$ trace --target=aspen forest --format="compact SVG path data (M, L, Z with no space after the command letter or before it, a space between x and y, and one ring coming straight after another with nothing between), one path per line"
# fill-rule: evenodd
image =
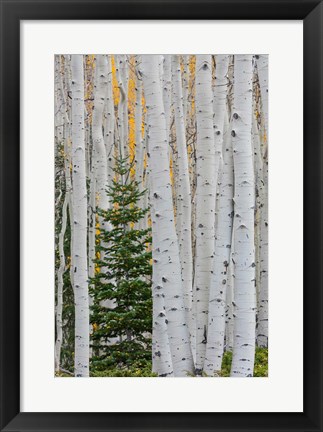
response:
M55 320L55 377L268 377L268 55L151 55L55 55L54 61L55 73Z

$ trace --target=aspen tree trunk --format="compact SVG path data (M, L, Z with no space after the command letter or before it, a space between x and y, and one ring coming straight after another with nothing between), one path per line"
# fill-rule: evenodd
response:
M258 346L264 347L268 347L268 149L268 64L268 55L258 55L256 59L261 95L261 104L264 120L264 125L262 133L262 146L263 168L263 186L260 190L260 198L262 203L260 225L260 281L258 305L257 340Z
M55 145L55 158L57 155L58 149L63 140L64 120L64 113L65 109L62 89L61 72L61 68L60 59L58 55L55 58L55 141L58 145Z
M90 189L89 194L88 217L88 244L89 242L88 251L88 270L89 278L93 278L95 274L95 265L93 260L95 259L95 243L96 221L96 186L94 168L93 166L90 173ZM93 147L92 152L92 161L94 158L94 153L95 149ZM92 304L92 299L90 295L90 307Z
M231 377L249 377L253 376L255 349L255 263L254 228L255 184L253 162L253 150L251 137L252 119L252 81L253 75L251 55L236 55L234 62L234 97L232 121L232 132L234 167L235 190L234 195L234 210L235 214L234 231L234 239L235 295L234 343L231 373Z
M229 265L228 269L227 286L227 292L226 301L227 305L226 316L226 351L233 351L233 345L234 323L234 306L235 302L234 295L234 261L233 257L234 253L234 230L232 231L231 246L231 251ZM229 58L228 77L229 84L228 89L228 108L229 118L232 118L233 100L234 60L234 56L230 54ZM230 122L230 134L232 128Z
M83 59L83 55L72 55L72 126L73 148L72 156L73 172L73 245L72 256L74 279L75 311L75 377L89 377L89 309L88 286L87 245L87 203L85 155L84 120L84 88Z
M226 339L226 343L225 350L232 352L233 348L234 322L234 308L233 304L235 304L234 299L234 280L233 276L234 270L234 266L232 260L232 250L231 252L229 264L227 271L227 279L226 302L226 331L225 335ZM232 240L233 243L233 237Z
M186 132L187 123L187 119L189 110L189 81L189 60L190 56L188 55L183 55L183 109L184 113L185 129Z
M67 219L67 211L68 201L69 197L67 192L65 195L62 211L62 225L61 230L59 236L59 251L60 265L57 274L58 287L57 288L57 295L56 318L56 330L57 334L55 348L55 370L58 371L60 370L61 349L63 337L63 323L62 319L63 303L63 292L64 286L63 277L65 270L65 266L64 241L66 229Z
M263 166L261 154L260 139L258 128L255 115L252 115L252 135L253 151L253 155L255 178L255 239L256 281L256 285L257 301L259 298L259 293L261 281L260 280L260 251L261 247L260 242L260 233L261 213L261 209L263 205L262 200L262 195L261 191L263 188ZM253 111L256 111L256 106L254 104ZM257 308L258 311L258 305Z
M107 183L107 175L108 171L107 166L107 157L103 134L103 112L107 93L108 79L108 67L106 55L98 55L96 59L95 90L94 88L94 105L92 127L93 145L95 150L94 153L94 170L97 187L96 188L98 207L104 210L107 210L109 206L109 199L106 192L108 184Z
M257 309L258 314L256 327L257 339L258 344L264 336L262 329L262 322L259 326L259 312L263 307L264 300L263 297L263 292L261 284L261 272L262 266L261 259L262 239L261 232L263 215L265 203L265 188L263 172L263 162L261 152L260 136L255 116L253 115L252 135L254 156L255 182L256 201L255 218L255 243L256 277Z
M115 123L114 100L113 95L112 72L111 60L111 56L109 55L107 56L108 78L108 83L106 97L106 118L104 131L105 139L105 145L107 160L107 181L109 185L111 185L114 174L113 170L114 166L114 155Z
M95 79L94 102L93 121L93 137L94 171L96 206L97 207L105 211L110 208L109 198L107 194L108 182L108 158L107 156L103 133L103 114L108 91L108 75L109 71L107 59L106 55L98 55L97 59ZM101 230L111 230L111 225L104 221L102 217L98 217ZM102 301L102 305L111 308L115 307L115 301L111 300ZM105 252L101 250L101 259L104 259ZM111 338L110 343L116 342L116 338ZM102 268L103 273L107 271L107 268ZM102 243L101 246L106 247L109 245Z
M221 128L221 135L224 135L224 146L222 166L222 172L219 181L218 214L217 221L217 228L215 244L215 250L213 278L210 288L207 343L204 367L204 371L209 375L213 375L221 370L222 359L224 350L225 324L226 298L226 293L228 274L228 268L230 259L233 217L233 161L231 135L228 125L228 119L226 119L225 131ZM223 106L224 112L227 110L226 105Z
M162 270L160 256L160 248L153 248L152 252L152 256L154 267L152 282L153 284L153 328L152 351L152 371L156 373L161 377L170 377L174 376L173 367L168 335L168 328L166 316L165 299L165 295L163 287L159 283L162 274ZM158 242L158 232L157 228L158 224L153 207L151 212L152 224L152 234L154 239Z
M168 143L162 93L159 72L159 55L142 55L142 63L143 79L148 117L151 186L150 193L150 200L156 219L155 229L158 233L158 238L153 238L153 247L159 254L160 272L154 273L155 283L164 290L165 295L166 321L167 326L174 373L175 376L185 376L194 369L190 345L188 325L186 321L181 276L179 250L174 221L174 212L172 202L169 162L167 148ZM153 265L153 273L156 268L156 261Z
M218 186L219 166L222 155L223 137L224 134L225 118L227 111L227 105L226 101L227 95L228 81L227 77L229 62L229 55L216 55L216 60L215 81L213 102L214 112L214 130L215 152L215 181L216 187Z
M107 94L108 72L108 67L105 55L97 55L96 60L94 87L94 102L92 118L92 138L93 142L92 155L92 163L90 175L89 218L89 277L94 277L95 271L95 265L93 261L95 258L95 247L96 217L97 207L107 210L109 204L106 191L107 187L107 177L108 173L106 148L102 128L104 107ZM102 226L102 218L100 218L100 226ZM90 305L93 303L90 297Z
M95 168L95 162L96 158L95 153L95 146L92 147L91 161L92 161L90 173L90 185L89 189L88 212L88 266L88 270L89 278L93 278L95 274L95 265L93 260L95 259L95 245L96 223L96 191ZM90 305L92 305L92 299L90 296Z
M145 187L144 170L144 166L146 151L146 136L143 140L142 132L143 116L143 108L142 104L143 92L143 86L141 77L140 72L141 56L136 56L136 94L135 117L135 144L136 142L135 155L136 169L135 174L136 180L139 185L139 190L140 192L144 191ZM147 200L148 192L146 191L144 195L140 197L138 204L140 208L147 208L148 203ZM144 218L136 224L138 229L142 229L149 227L144 225Z
M153 309L152 353L152 371L156 373L161 377L174 377L173 367L168 335L168 329L166 319L165 296L164 289L159 283L162 273L161 261L159 257L160 255L160 249L152 247L152 259L154 263L152 281ZM157 245L159 241L157 228L158 224L153 206L151 208L152 236ZM148 161L146 173L146 184L150 190L154 189L152 185L153 178L149 174L149 163ZM144 208L146 208L148 201L148 193L144 196L146 200ZM145 227L148 227L148 221L146 221ZM147 126L146 129L146 135L145 139L147 139ZM147 149L149 148L147 142Z
M70 77L67 56L59 56L59 68L60 72L59 87L61 93L63 105L63 116L61 120L64 124L63 129L64 162L65 195L62 210L62 224L61 231L59 235L59 247L60 265L57 276L58 283L56 317L56 323L57 337L55 347L55 357L56 371L60 370L61 349L63 341L63 323L62 316L64 300L63 296L64 288L64 284L63 277L66 270L66 260L64 252L64 243L67 221L67 208L69 211L71 231L72 233L72 207L71 196L72 192L71 175L71 140L70 136L71 132L70 111L69 99L67 95L70 89ZM73 287L73 277L70 278Z
M70 243L70 280L74 292L73 252L73 242L74 236L73 232L74 228L73 223L74 218L73 213L73 202L72 169L72 154L73 150L72 137L72 125L71 123L72 115L71 111L72 107L72 103L67 105L68 123L66 127L66 138L64 144L65 159L64 162L65 170L66 188L69 198L68 202L69 216L70 228L71 232ZM65 66L64 70L65 78L66 95L72 95L72 87L71 56L64 56ZM66 96L66 100L68 101L71 99Z
M144 170L144 181L143 186L147 189L145 194L143 198L143 208L147 208L150 207L149 199L150 189L150 180L149 171L150 173L149 159L148 154L149 156L148 147L148 136L149 132L147 123L145 126L144 147L145 148L146 166ZM145 216L140 225L140 229L147 229L149 226L149 215L148 211L145 215Z
M166 123L167 139L169 139L170 133L171 110L171 89L172 85L171 80L171 55L165 55L164 57L163 70L162 80L163 84L163 94L164 108Z
M62 110L61 110L63 113L64 129L68 128L70 124L69 115L68 113L69 109L66 93L64 90L64 84L63 77L65 73L65 67L63 63L63 59L61 59L65 56L59 56L59 70L60 74L59 79L59 87L61 94ZM65 132L64 136L64 140L67 134ZM67 61L64 57L64 62L66 63Z
M177 187L177 218L179 251L180 253L184 301L185 308L190 331L191 330L192 286L192 251L191 228L191 197L186 140L185 125L185 119L183 109L183 101L181 75L180 63L180 59L178 55L172 55L172 72L173 94L176 135L178 175L176 179Z
M85 139L86 159L86 177L88 178L90 177L91 167L91 162L92 164L91 157L91 150L90 152L91 146L91 141L92 129L90 124L88 120L86 120L85 123ZM85 110L85 119L87 119L88 113L86 109Z
M259 303L258 315L257 332L257 344L261 347L268 347L268 192L267 188L268 182L268 158L264 162L264 179L263 202L264 204L262 208L260 230L260 242L261 246L260 253L260 280Z
M261 94L262 108L264 119L265 132L268 137L268 55L257 55L256 58L257 69L259 80Z
M232 200L233 194L232 149L228 135L227 104L226 100L228 83L227 75L229 62L229 55L216 55L216 61L215 80L213 104L214 110L214 130L215 152L215 168L214 179L217 191L219 189L218 197L217 220L217 227L215 243L215 253L213 275L213 279L210 286L209 301L208 328L206 354L204 365L204 370L207 374L212 375L220 370L221 366L224 347L225 323L226 277L230 254L231 242L232 220ZM222 150L224 138L224 129L226 125L226 135L225 152L222 161ZM220 166L223 169L222 180L220 180Z
M118 126L120 142L120 146L119 150L122 158L128 157L129 152L128 145L128 87L129 73L127 63L127 55L117 55L117 75L120 93L120 99L118 109Z
M210 55L196 55L196 110L197 132L196 154L197 158L196 166L197 178L196 194L195 198L196 208L195 235L196 239L195 252L195 273L194 277L196 332L196 369L198 373L202 370L204 363L207 339L209 290L212 280L214 254L215 220L216 189L215 176L215 148L213 126L213 105L212 82L212 60Z
M142 81L139 74L139 65L141 61L140 56L136 56L136 68L137 72L136 79L136 92L135 115L135 145L136 143L135 151L136 173L136 180L141 185L143 181L144 151L143 147L144 141L142 138L142 123L143 119L142 110Z

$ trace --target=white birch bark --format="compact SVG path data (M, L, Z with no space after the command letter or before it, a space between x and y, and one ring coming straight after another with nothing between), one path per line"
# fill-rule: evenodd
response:
M109 69L106 55L99 55L97 58L95 81L94 99L93 122L92 121L93 137L94 172L95 187L96 207L105 211L110 208L109 198L107 194L108 182L108 175L110 167L108 169L108 159L106 151L106 147L103 134L103 116L105 104L108 92L108 79ZM107 222L100 216L98 217L101 230L111 230L111 224ZM111 300L101 301L102 306L111 308L115 307L115 301ZM101 259L104 260L105 251L101 251ZM100 272L104 273L107 271L107 267L103 267ZM117 340L114 338L110 338L109 343L113 343ZM106 247L109 245L102 243L101 246ZM94 218L94 223L96 222Z
M256 58L257 69L259 80L261 94L262 108L264 119L265 132L268 139L268 55L257 55Z
M226 293L228 277L228 268L230 259L233 217L233 165L232 144L230 131L228 125L228 119L226 119L226 126L221 128L221 135L224 135L224 147L222 164L222 172L219 181L219 185L218 208L214 263L213 278L210 288L209 305L207 343L204 367L205 374L213 375L221 370L222 359L224 350L225 324L226 300ZM223 109L226 113L226 106L224 103Z
M234 167L235 190L234 195L234 210L235 214L234 231L234 253L233 257L235 269L235 294L234 341L231 377L249 377L253 376L255 349L255 311L256 307L255 296L255 263L254 228L255 185L253 162L253 151L251 135L252 121L252 81L253 75L251 55L236 55L234 62L234 97L232 121L232 132Z
M226 302L226 331L225 335L226 341L225 351L231 351L232 353L233 347L234 323L234 308L233 304L235 304L234 299L234 280L233 276L234 270L234 265L230 256L229 265L227 271L228 272L227 279ZM233 237L232 240L233 243ZM232 256L232 250L231 253Z
M189 104L189 74L189 62L190 56L188 55L183 55L183 108L184 112L185 128L186 130L187 124L187 119L189 108L188 110Z
M153 313L152 358L152 370L161 377L170 377L174 376L173 367L168 335L168 329L165 304L165 294L163 286L159 284L162 272L162 262L160 259L160 248L152 248L152 257L154 265L153 278L152 276ZM158 244L158 223L156 219L154 208L151 209L152 227L152 236Z
M260 243L261 247L260 252L260 279L259 302L257 329L257 344L261 347L268 347L268 192L267 188L268 182L268 160L264 160L264 190L262 191L263 195L263 205L261 214L260 235Z
M150 208L150 203L149 199L150 193L150 176L149 174L150 170L149 159L148 142L148 138L149 134L148 125L146 125L145 128L144 144L146 157L146 166L144 170L144 187L146 188L146 192L144 196L143 204L143 208ZM145 216L140 225L140 229L145 229L149 227L149 215L148 211L145 215Z
M172 87L171 78L171 55L165 55L164 57L163 68L162 83L163 81L163 93L164 109L166 122L167 138L168 139L169 139L170 133L171 111L171 85Z
M129 153L128 142L128 86L129 74L126 55L117 55L117 77L119 86L120 94L120 98L118 108L118 128L119 132L120 146L119 150L122 158L127 158Z
M68 122L66 126L64 146L65 158L64 160L65 164L65 169L66 191L69 197L68 204L70 227L71 232L70 249L70 279L73 290L74 290L73 255L72 253L73 249L73 240L74 236L73 232L74 228L73 219L74 221L73 212L73 197L72 174L72 128L71 121L72 117L71 108L72 108L71 103L67 103L67 110ZM67 96L72 94L71 84L72 86L71 60L71 56L64 56L65 65L64 72L65 77L66 99L67 102L72 100Z
M135 141L136 145L135 152L135 159L136 165L135 178L139 185L139 191L142 192L148 187L147 178L147 174L145 177L145 160L146 154L147 128L145 128L145 137L142 136L143 112L142 100L143 96L143 86L140 69L141 60L141 56L136 56L136 94L135 117ZM138 204L140 208L148 208L148 191L146 190L144 195L140 197ZM143 229L148 228L148 224L145 224L145 220L148 214L146 214L145 218L139 221L136 225L138 229Z
M177 205L176 222L178 229L178 238L181 266L184 298L184 302L190 333L192 330L191 314L192 302L192 250L191 227L191 197L188 160L186 141L185 120L183 108L183 101L181 75L180 60L179 55L173 55L171 64L172 72L173 96L176 136L178 174L175 179L177 186Z
M88 251L88 270L89 278L93 278L95 274L95 265L93 261L95 258L95 244L96 222L96 191L95 170L93 165L90 174L90 188L89 192L88 215L88 240L89 244ZM92 148L92 161L96 160L95 159L95 147ZM93 302L90 296L90 304Z
M136 177L136 181L141 185L143 181L144 153L144 141L142 138L142 124L143 120L142 109L142 80L140 76L139 67L141 60L140 56L136 56L136 72L137 70L136 79L136 92L135 115L135 155L136 171L135 173Z
M154 263L152 281L153 309L152 353L152 370L161 377L174 377L172 360L169 342L165 303L165 295L163 287L159 283L162 272L161 261L159 258L161 249L152 247L152 259ZM158 245L158 224L153 206L151 208L152 234L154 240ZM149 190L154 189L151 185L153 179L149 174L149 157L148 159L146 173L146 184ZM148 192L145 196L144 209L148 204ZM146 124L145 137L145 142L147 139L148 133ZM148 228L148 221L145 221L144 227Z
M75 377L89 377L89 309L88 286L87 245L87 203L85 155L84 118L84 88L83 59L83 55L72 55L71 65L72 67L72 127L73 149L72 155L73 173L73 244L72 256L74 279L75 311Z
M69 197L66 192L62 209L62 223L61 230L59 236L59 253L60 265L57 274L57 281L58 285L57 290L56 320L56 330L57 334L55 346L55 370L58 371L60 370L60 365L61 351L63 336L63 323L62 319L63 303L63 292L64 286L63 277L65 270L66 263L65 262L64 245L64 241L66 229L67 219L67 211L68 201Z
M73 240L74 236L73 231L74 231L73 220L74 220L73 213L73 196L72 175L71 171L72 163L72 140L69 136L65 141L65 145L64 147L66 156L65 159L65 169L66 189L66 193L68 193L68 205L70 225L71 234L70 247L71 254L70 255L70 280L74 291L74 283L73 260L73 256L72 252L73 248Z
M226 100L227 96L228 80L227 76L229 63L229 55L216 55L216 62L215 79L213 103L214 111L214 130L215 152L215 184L218 185L219 166L222 155L223 138L224 134L225 118L227 111L227 105Z
M167 326L174 373L175 376L185 376L193 370L193 361L190 346L188 326L185 317L185 313L181 275L178 243L175 228L168 154L167 149L168 142L162 92L159 73L159 55L142 55L142 67L145 96L148 115L150 166L151 185L150 194L150 200L156 219L155 227L158 232L158 239L153 239L153 248L157 250L159 256L160 272L154 274L155 282L164 290ZM154 262L153 271L156 267L156 262Z
M202 370L204 363L207 339L209 289L212 279L214 252L215 224L216 187L215 178L215 148L213 126L213 105L212 82L212 60L210 55L196 55L196 107L197 137L196 150L197 160L196 164L197 182L195 199L196 205L195 238L196 238L195 253L194 291L196 327L196 369L198 373Z
M92 126L93 145L95 150L93 153L94 155L94 169L96 184L97 204L100 209L107 210L109 206L109 199L106 192L108 184L107 183L107 176L108 172L107 165L107 157L105 144L103 134L103 114L108 87L108 65L106 55L97 55L96 60L95 87L94 92L94 104Z
M260 55L256 57L257 69L259 80L261 96L261 104L264 120L264 125L261 136L261 142L263 162L263 187L259 190L261 203L260 230L260 282L258 304L257 339L258 346L264 347L268 347L268 55Z
M58 372L61 368L61 346L65 343L66 335L63 331L63 327L64 323L62 317L64 301L64 281L63 277L66 270L66 258L64 255L64 239L67 221L67 210L69 213L69 221L71 234L70 245L70 249L67 254L70 260L70 282L74 293L74 275L72 267L73 224L72 191L72 183L71 174L72 160L71 121L71 99L67 96L71 94L71 87L70 56L59 56L59 67L60 75L57 87L61 94L62 107L60 124L63 124L62 134L64 157L64 167L65 193L62 211L62 224L61 231L59 235L59 246L60 266L57 273L57 294L56 317L56 326L57 338L55 344L55 367Z
M268 315L265 317L263 313L266 309L268 301L268 292L263 289L267 287L262 282L262 274L261 272L263 268L262 257L262 249L266 247L263 242L264 223L266 211L266 197L263 170L263 162L261 152L260 134L256 122L255 116L253 116L253 126L252 133L254 156L255 177L256 197L255 226L255 235L256 271L257 312L258 310L256 327L257 341L258 346L267 346L268 330L267 323Z
M261 247L260 242L260 233L261 213L261 209L263 205L262 200L262 190L264 186L263 179L263 164L261 154L260 137L258 127L256 123L256 117L254 114L252 117L252 132L253 154L255 177L255 244L256 268L256 285L257 301L259 300L260 280L260 251ZM254 102L253 111L257 109ZM254 100L255 103L255 97ZM257 308L258 311L258 305Z
M107 56L108 78L108 85L106 97L106 117L104 131L104 137L106 153L107 161L107 182L111 186L114 175L113 167L114 169L114 151L115 129L115 120L114 103L113 92L112 73L111 56L109 55Z
M61 68L60 57L56 55L55 60L55 140L58 145L55 146L55 156L57 156L57 151L60 145L63 141L64 120L65 106L64 102L62 85L61 74Z

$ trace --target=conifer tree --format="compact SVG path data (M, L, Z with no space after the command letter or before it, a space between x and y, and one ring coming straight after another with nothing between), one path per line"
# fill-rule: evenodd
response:
M98 209L98 215L104 221L103 228L96 234L96 259L94 260L96 268L95 276L91 280L91 293L93 300L91 319L93 330L92 338L94 353L92 360L92 368L98 370L104 370L117 367L132 367L136 362L140 368L147 362L151 362L152 301L151 286L152 267L151 262L151 229L136 229L138 222L144 218L149 209L141 209L138 205L138 201L146 191L140 192L138 182L130 177L131 166L125 157L115 161L115 177L107 192L112 206L107 210Z

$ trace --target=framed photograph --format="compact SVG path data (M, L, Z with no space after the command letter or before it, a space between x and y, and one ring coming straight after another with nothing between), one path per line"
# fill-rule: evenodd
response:
M305 0L273 1L86 1L0 1L1 5L1 372L1 431L66 431L199 430L322 431L322 173L322 2Z

